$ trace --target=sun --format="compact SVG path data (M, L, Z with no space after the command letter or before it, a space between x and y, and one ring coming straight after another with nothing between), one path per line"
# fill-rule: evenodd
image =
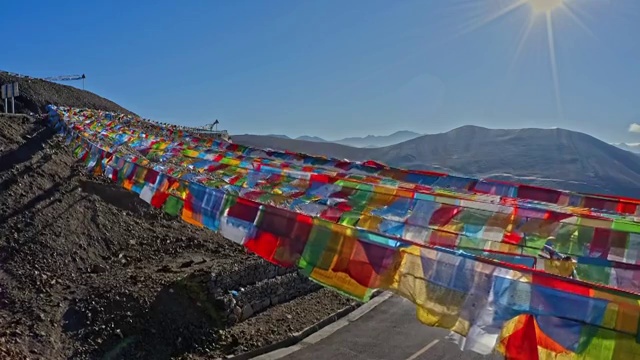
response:
M463 33L470 32L517 11L524 7L529 7L529 19L524 23L524 27L518 43L510 69L519 57L527 39L535 26L544 26L546 30L550 70L555 95L558 114L559 118L564 118L560 90L560 81L558 68L558 64L556 58L556 43L555 38L554 23L568 19L572 20L590 35L593 36L592 32L583 22L580 15L574 11L574 7L584 4L587 0L505 0L502 7L489 6L490 1L493 4L492 0L459 0L458 1L465 2L470 6L484 1L488 8L492 8L492 10L469 23Z
M538 14L543 13L549 13L554 10L562 6L565 0L527 0L527 2L531 7L534 13Z

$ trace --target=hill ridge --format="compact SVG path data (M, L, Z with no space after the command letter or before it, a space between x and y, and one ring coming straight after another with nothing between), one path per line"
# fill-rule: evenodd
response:
M72 86L56 83L37 78L18 76L6 72L0 71L0 84L18 82L21 95L15 98L16 113L35 114L42 114L46 113L46 106L50 104L84 108L91 108L127 114L134 114L134 113L110 100L89 91L76 88ZM4 103L0 101L0 109L4 110Z

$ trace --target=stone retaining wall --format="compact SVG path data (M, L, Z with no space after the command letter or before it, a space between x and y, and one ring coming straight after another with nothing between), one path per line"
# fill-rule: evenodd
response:
M228 326L244 320L270 307L319 290L322 287L299 273L296 268L285 268L277 266L263 260L258 260L250 263L240 264L230 271L212 273L207 285L209 294L222 309L219 309L220 313L227 321Z
M295 272L297 268L286 268L275 265L261 259L247 263L240 263L230 270L216 272L211 274L211 278L209 282L209 287L211 292L222 291L237 290L241 287L252 285L265 280L270 279L290 273Z

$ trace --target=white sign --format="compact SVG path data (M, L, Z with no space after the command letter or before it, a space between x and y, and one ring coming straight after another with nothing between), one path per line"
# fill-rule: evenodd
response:
M1 97L2 99L6 99L15 97L19 96L19 87L17 82L15 82L15 83L2 85L1 88Z

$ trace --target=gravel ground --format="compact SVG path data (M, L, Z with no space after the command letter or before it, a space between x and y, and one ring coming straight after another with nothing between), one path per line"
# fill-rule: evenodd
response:
M210 305L194 295L188 279L233 267L240 263L255 260L255 256L213 232L188 225L153 208L130 193L104 180L87 175L71 156L70 152L51 131L29 117L0 115L0 358L44 358L49 359L82 358L140 358L157 359L180 358L212 358L249 350L281 340L350 304L350 300L324 288L285 303L273 306L231 327L222 326L211 314Z

